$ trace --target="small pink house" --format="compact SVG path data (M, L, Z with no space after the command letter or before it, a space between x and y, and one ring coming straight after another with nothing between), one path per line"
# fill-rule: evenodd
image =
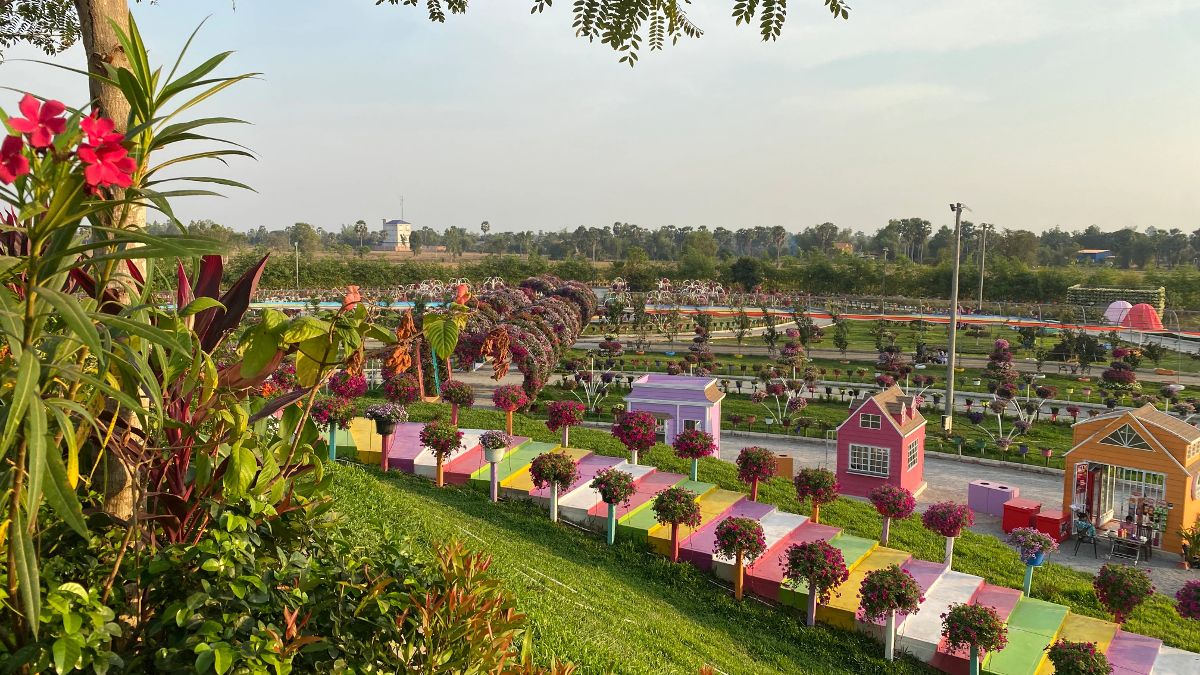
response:
M877 486L888 483L905 488L918 495L925 487L923 475L925 429L926 421L918 410L918 402L912 397L906 395L897 385L871 396L860 398L852 403L850 416L837 429L837 477L843 494L865 497Z

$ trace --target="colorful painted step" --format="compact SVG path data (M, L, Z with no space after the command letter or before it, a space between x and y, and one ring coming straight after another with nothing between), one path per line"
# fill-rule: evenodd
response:
M606 531L607 505L602 503L599 492L586 483L579 488L560 498L559 503L560 517L579 526L598 531ZM631 465L623 460L613 467L631 475L636 485L638 481L655 472L654 467L642 465ZM600 507L600 513L594 516L590 515L591 510L596 506Z
M627 503L619 505L616 514L619 523L641 510L648 507L649 503L658 492L686 480L686 476L667 472L655 471L646 475L635 483L636 490ZM589 516L605 518L607 514L607 505L597 503L589 511Z
M867 573L894 565L903 565L912 555L906 551L879 546L875 542L871 542L874 546L856 564L846 581L835 590L835 594L826 605L819 607L818 618L825 623L847 630L854 630L861 599L861 585ZM841 536L832 541L837 542Z
M912 576L921 590L922 596L927 596L931 588L938 579L940 579L945 570L944 564L926 561L910 557L900 568ZM867 622L856 616L858 620L856 626L861 631L882 642L884 638L883 630L884 622L882 618ZM896 618L895 626L898 632L910 615L901 612Z
M701 522L697 527L681 526L678 533L679 540L681 544L707 524L719 518L745 497L743 493L720 489L715 489L699 496L698 501L701 513ZM669 555L671 551L670 534L671 526L661 525L648 532L648 541L655 552L661 555Z
M450 463L472 451L481 451L479 444L479 438L484 430L470 429L461 429L460 449L450 454L444 461L443 468L446 463ZM414 473L430 479L436 479L436 458L432 452L426 448L414 460Z
M842 551L845 566L852 575L858 566L878 545L877 541L841 533L829 540L830 545ZM807 609L807 595L806 584L798 583L794 588L789 585L782 586L777 597L780 603L802 609ZM854 628L854 614L857 609L857 603L847 616L840 616L836 609L831 615L828 604L836 602L839 589L835 589L835 593L830 599L830 603L821 606L818 611L818 620L826 623L839 622L841 626L850 629Z
M1109 646L1106 654L1113 669L1113 675L1149 675L1152 671L1162 645L1162 640L1118 630Z
M497 463L497 480L502 481L521 470L526 470L533 458L540 454L557 448L558 444L533 441L529 441L516 448L505 456L502 461ZM471 485L479 488L486 492L490 489L490 468L485 467L473 474L471 480Z
M925 595L925 601L921 605L918 612L908 617L897 631L897 647L912 654L917 658L927 663L933 659L941 642L942 622L940 615L946 612L951 605L970 602L983 582L981 577L944 569L942 574Z
M1200 672L1200 654L1190 652L1167 646L1162 646L1151 670L1152 675L1194 675Z
M770 555L774 549L794 531L808 521L807 516L775 510L760 518L760 524L764 530L765 548L762 558ZM712 570L717 577L731 583L733 579L734 559L714 555L712 559Z
M407 473L414 473L414 461L425 449L419 441L419 434L424 425L420 423L402 423L396 425L394 432L390 438L390 442L387 449L388 469L397 469Z
M380 449L382 437L375 433L375 423L367 418L358 417L351 421L349 431L353 441L359 461L366 465L376 467L380 466Z
M1067 614L1057 639L1062 639L1080 642L1092 642L1096 644L1099 651L1106 652L1118 629L1117 624L1108 621L1076 614L1072 612ZM1054 667L1047 658L1038 669L1037 675L1049 675L1055 672Z
M604 469L626 464L623 458L592 454L580 459L577 463L577 469L580 477L566 490L561 491L559 497L560 510L563 499L577 490L588 490L588 484L597 473ZM537 502L548 504L552 490L548 486L541 489L535 489L530 494Z
M763 518L777 509L771 505L752 501L743 498L735 503L728 511L704 525L681 543L680 554L681 559L692 564L702 570L708 571L712 566L713 550L716 539L716 528L723 522L731 517L748 518L760 522Z
M651 494L651 499L642 504L640 508L627 514L624 518L618 519L618 526L617 537L624 539L632 539L639 542L646 541L650 532L660 526L651 507L653 496ZM688 480L681 480L673 485L687 489L696 494L697 502L709 492L716 489L716 485Z
M783 578L783 563L786 559L788 549L791 545L820 540L831 540L840 533L840 529L806 521L783 538L753 565L745 570L745 586L747 590L767 599L774 600L779 599Z
M515 498L530 498L534 488L530 472L531 462L538 454L534 454L525 465L500 481L500 491L502 495ZM573 448L563 448L557 446L551 451L560 451L564 453L577 463L592 453L588 450Z
M477 445L473 448L445 466L445 479L448 484L464 485L478 472L482 472L482 476L486 479L490 479L490 467L484 458L484 452L481 445ZM509 448L505 451L504 456L510 453L530 439L526 437L512 437Z
M971 605L980 605L989 607L996 611L1002 620L1006 622L1024 594L1020 590L983 583L971 601ZM969 649L963 648L954 651L950 650L945 640L939 644L938 651L931 663L936 668L952 675L967 675L969 671Z
M984 672L996 675L1035 675L1045 659L1048 646L1056 640L1069 610L1064 606L1029 597L1022 597L1008 617L1009 641L1005 649L987 655L984 661Z

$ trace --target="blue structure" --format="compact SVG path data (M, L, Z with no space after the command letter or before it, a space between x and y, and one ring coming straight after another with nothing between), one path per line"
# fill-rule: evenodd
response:
M1103 249L1085 249L1077 251L1076 262L1083 263L1102 264L1109 258L1114 256L1111 250Z

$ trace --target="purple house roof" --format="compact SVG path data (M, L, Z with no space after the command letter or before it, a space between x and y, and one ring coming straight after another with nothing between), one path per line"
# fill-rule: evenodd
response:
M685 376L676 376L652 373L644 375L633 382L627 400L638 400L645 401L714 404L720 402L726 395L719 389L716 378Z

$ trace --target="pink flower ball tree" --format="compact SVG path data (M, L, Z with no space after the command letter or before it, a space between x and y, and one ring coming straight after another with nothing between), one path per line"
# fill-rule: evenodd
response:
M757 501L759 486L760 482L768 479L775 475L776 462L773 454L767 449L755 446L742 448L736 460L739 480L751 485L751 501Z
M815 524L819 524L820 510L821 505L832 503L838 498L840 487L834 473L826 469L807 467L802 469L795 477L793 481L798 500L802 502L807 500L811 501L811 521Z
M691 480L698 481L698 462L700 458L712 455L716 450L716 445L712 435L699 429L688 429L677 435L673 442L673 447L677 457L691 461L690 476Z
M785 580L795 588L800 580L806 582L808 595L806 625L811 626L815 625L817 604L828 602L834 588L846 581L849 575L842 551L823 540L790 545L782 562Z
M766 551L766 541L762 526L758 521L744 517L731 517L722 521L716 528L713 553L727 558L732 556L735 560L734 582L735 598L740 601L743 597L744 567L747 563L751 565Z
M945 563L947 570L951 568L953 553L954 541L961 533L964 528L974 524L974 513L968 506L949 501L934 503L922 514L922 522L927 529L946 537L946 546Z
M562 431L562 447L569 447L569 427L580 425L583 421L585 409L584 405L577 401L552 401L547 406L548 417L546 423L547 428L553 432Z
M460 380L447 380L441 384L441 395L444 401L451 405L451 423L457 425L460 407L470 407L474 402L474 392L472 387L467 383Z
M523 388L517 385L505 385L493 390L492 401L496 408L506 413L506 432L509 436L513 436L513 413L529 404L529 399Z
M612 435L624 444L631 454L631 464L637 465L639 453L644 452L653 446L656 440L657 421L653 415L644 411L631 411L622 414L613 424L611 430Z
M904 488L890 484L883 484L871 491L868 496L878 512L883 518L881 540L881 544L885 546L889 543L890 525L891 519L903 519L909 517L915 511L916 501L912 492Z
M658 523L670 526L671 560L677 563L679 555L679 526L697 527L701 522L702 518L701 511L694 492L682 487L670 487L659 492L651 505Z
M539 454L530 465L530 474L534 488L541 489L549 486L551 490L550 514L552 522L558 522L558 498L560 491L566 491L580 476L576 462L564 452L558 451Z

